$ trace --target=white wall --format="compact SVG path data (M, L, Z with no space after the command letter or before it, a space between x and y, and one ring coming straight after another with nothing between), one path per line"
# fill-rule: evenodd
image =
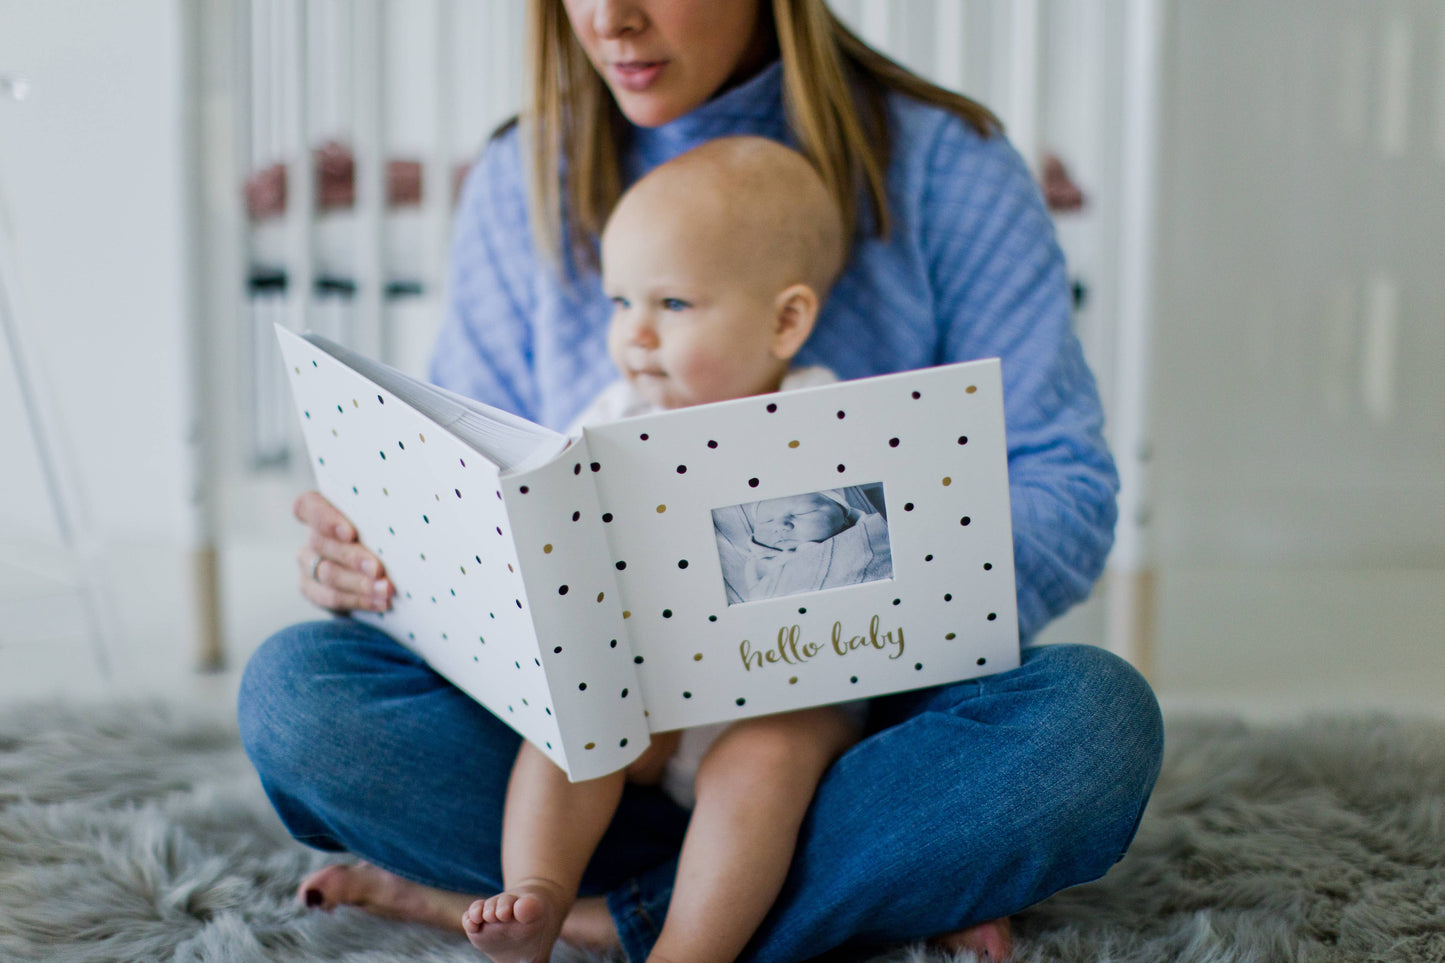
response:
M22 319L32 349L42 362L58 418L99 534L111 541L184 542L192 535L189 369L191 235L187 197L191 185L183 94L184 43L180 0L129 0L122 4L61 0L0 0L0 71L28 76L32 91L25 102L0 101L0 182L17 251ZM0 356L0 490L0 540L53 539L53 522L6 355Z
M1158 275L1155 436L1158 543L1164 565L1204 563L1445 567L1445 104L1445 9L1437 0L1319 3L1314 0L1277 0L1262 4L1175 3L1169 39Z

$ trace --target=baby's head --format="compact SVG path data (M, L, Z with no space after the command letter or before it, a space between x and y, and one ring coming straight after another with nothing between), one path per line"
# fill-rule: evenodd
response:
M785 551L792 551L802 543L824 541L851 527L858 520L858 513L820 492L767 500L756 505L752 540L757 544Z
M810 333L823 300L847 254L840 214L820 177L803 156L779 144L756 136L714 139L653 170L622 195L602 235L602 282L614 308L608 338L609 352L621 372L644 397L663 407L671 408L776 391L790 362Z

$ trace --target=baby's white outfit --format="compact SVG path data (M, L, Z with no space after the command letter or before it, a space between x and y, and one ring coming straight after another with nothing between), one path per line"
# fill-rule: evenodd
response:
M681 734L678 748L666 764L661 783L663 789L678 805L691 809L695 803L693 784L699 766L707 751L730 723L718 723L685 729ZM573 434L585 426L656 412L662 409L641 396L626 380L620 379L610 385L573 420L566 433ZM834 383L839 379L832 371L822 366L793 367L784 376L779 391L785 391ZM866 713L866 702L853 702L841 707L861 724Z

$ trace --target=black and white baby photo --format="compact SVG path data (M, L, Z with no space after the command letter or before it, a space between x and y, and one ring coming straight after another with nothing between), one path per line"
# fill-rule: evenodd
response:
M728 604L757 601L892 578L892 564L882 483L810 492L713 509L713 521Z

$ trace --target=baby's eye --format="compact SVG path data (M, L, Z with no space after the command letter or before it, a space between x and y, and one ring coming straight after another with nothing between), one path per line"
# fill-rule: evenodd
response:
M661 304L664 310L675 312L685 310L691 307L690 303L682 299L670 297L662 299Z
M625 297L619 296L612 296L610 300L614 307L624 309L630 307L630 302Z

